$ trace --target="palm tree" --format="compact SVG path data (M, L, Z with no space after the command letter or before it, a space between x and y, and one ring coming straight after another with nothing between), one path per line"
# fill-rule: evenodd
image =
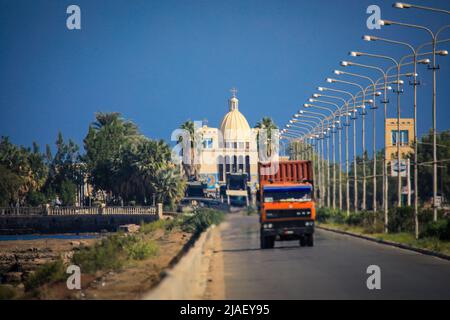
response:
M169 203L172 207L174 203L178 201L183 197L185 190L185 182L179 175L175 167L168 164L157 171L153 177L151 184L156 196L157 201L163 203Z
M183 169L187 178L189 178L194 177L197 181L198 179L198 173L200 165L195 163L195 146L196 130L194 122L190 120L185 121L180 127L180 129L182 129L188 132L189 133L190 145L190 162L188 163L184 163L183 161ZM179 138L179 142L183 142L183 138L181 135Z
M267 117L263 117L255 126L255 128L260 129L266 130L266 140L264 143L267 147L267 156L271 157L271 152L272 152L271 148L272 134L272 130L274 130L278 129L278 128L271 118ZM258 129L257 140L257 144L258 150L260 149L259 140L259 131Z

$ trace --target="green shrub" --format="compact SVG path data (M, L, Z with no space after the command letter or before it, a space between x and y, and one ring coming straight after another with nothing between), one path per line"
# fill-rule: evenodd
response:
M128 242L133 241L132 237L128 237L122 234L118 234L109 236L93 246L89 247L85 247L78 251L73 255L72 262L80 267L83 272L94 272L98 270L111 269L119 269L123 264L123 255L124 249Z
M38 288L40 286L47 283L52 283L64 280L67 278L65 267L63 261L59 259L53 262L47 263L37 268L35 272L28 277L24 284L27 291Z
M80 267L83 273L92 273L101 270L116 270L121 268L127 260L142 260L158 253L158 247L153 241L147 240L141 235L132 235L119 233L108 237L91 247L85 247L75 253L72 259L72 262Z
M27 201L30 206L37 206L45 204L47 201L48 200L46 196L43 192L31 190L27 195Z
M155 255L158 253L158 246L152 241L146 241L143 239L141 239L133 243L131 243L126 247L126 251L129 259L138 260L142 260Z
M327 208L323 207L324 208L319 208L316 212L316 218L318 222L323 222L323 223L327 222L338 223L343 223L345 219L346 215L344 212L338 209Z
M69 206L73 206L75 202L76 198L76 194L77 188L75 184L72 181L68 180L63 180L60 187L61 188L60 193L60 197L64 205Z
M431 222L433 221L433 210L431 209L423 209L421 210L420 210L418 218L419 218L419 224L422 225L426 225Z
M155 231L160 229L165 231L167 232L172 231L172 230L180 225L182 221L182 217L176 217L172 219L160 219L156 221L149 223L141 223L140 233L149 234L154 232Z
M364 214L362 213L352 213L344 219L344 222L349 225L356 226L362 226L364 221Z
M257 209L253 206L248 206L245 211L244 214L248 216L254 215L258 213Z
M174 229L180 226L183 221L182 217L176 217L172 219L169 219L165 220L164 229L165 227L166 232L172 231Z
M347 212L343 210L327 208L321 208L317 210L317 220L320 222L325 223L346 224L352 226L364 227L365 232L369 233L373 233L382 232L384 227L384 223L383 212L378 212L374 213L371 211L361 211L356 213L352 212L347 217Z
M365 227L373 226L374 225L376 221L383 219L380 213L378 212L375 213L371 211L360 211L357 213L352 213L347 217L346 218L345 222L350 225L360 226Z
M389 209L389 219L388 228L390 232L414 232L414 207L396 207Z
M16 292L14 288L8 285L0 285L0 300L10 300L15 298L17 293Z
M323 222L323 223L327 222L330 218L331 214L329 209L327 208L318 208L316 211L316 220L319 222Z
M120 233L109 236L93 246L89 247L83 247L73 255L72 262L80 267L83 273L92 273L101 270L120 269L127 260L141 260L157 254L158 250L157 244L152 241L145 239L144 235L149 234L157 230L170 231L177 227L181 226L182 230L187 232L198 233L204 230L211 225L220 223L225 215L222 212L210 209L198 209L193 216L183 216L172 219L163 219L146 224L141 224L140 234L132 235Z
M183 231L193 233L200 233L205 230L210 226L214 224L216 225L223 221L224 217L224 213L220 211L215 210L211 209L201 208L195 210L193 216L185 216L184 220L181 226Z
M433 213L433 209L429 208L430 209L426 208L428 209L423 209L419 210L419 217L418 215L420 225L425 225L433 221L434 216ZM438 210L437 215L438 220L443 219L448 219L447 215L445 210Z
M158 220L153 222L147 223L141 223L140 232L146 234L152 233L157 230L160 229L165 229L166 221L167 220L161 219Z
M450 240L450 220L448 219L442 219L435 222L431 221L425 225L421 234L421 237L435 237L439 239L440 240Z

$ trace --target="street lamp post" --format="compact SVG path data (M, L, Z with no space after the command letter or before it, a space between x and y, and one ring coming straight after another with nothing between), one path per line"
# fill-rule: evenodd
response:
M324 165L323 160L324 156L323 143L324 135L323 137L324 127L324 122L327 120L320 117L314 115L315 114L324 117L324 115L320 113L311 112L307 112L304 110L300 110L299 113L295 114L294 117L296 118L303 117L316 120L320 122L322 130L322 135L321 133L322 138L317 138L321 140L321 149L323 150L318 149L319 153L318 159L319 181L319 191L320 193L319 202L322 207L324 204L324 199L323 195L324 191L324 176L323 171L321 174L321 169L323 170ZM313 115L307 115L309 114L313 114ZM320 160L321 158L322 156L322 161ZM307 114L304 113L306 112ZM321 152L321 157L320 155Z
M366 182L365 163L364 159L365 149L365 113L363 109L362 116L362 140L363 162L363 188L362 205L362 209L365 210L366 208ZM356 129L354 126L354 162L355 178L354 185L355 191L354 193L355 197L354 202L356 206L355 209L355 213L358 210L357 205L358 200L357 189L357 172L356 153ZM363 87L357 83L341 80L331 78L327 78L327 82L332 83L341 83L350 85L358 87L363 93L363 97L362 106L364 106L365 98L365 93ZM356 120L354 123L356 127ZM356 104L355 106L354 106L356 111Z
M433 220L437 222L437 157L436 134L437 127L436 120L436 90L436 73L437 69L436 62L436 49L438 37L441 32L446 29L450 27L450 25L443 26L435 33L428 28L420 25L410 24L401 22L397 22L388 20L379 20L379 25L394 25L403 26L416 29L420 29L428 32L432 39L432 67L429 68L433 71L433 84L432 107L433 129L432 128L433 142ZM437 10L442 11L442 10L427 7L419 6L414 6L415 8L433 11ZM403 6L396 6L396 8L406 8L403 3ZM408 6L413 7L413 4ZM448 14L445 9L444 12Z
M325 160L324 139L327 138L325 130L325 122L327 122L327 127L326 125L327 129L329 125L328 117L327 119L324 114L316 112L308 111L304 110L300 110L299 112L299 116L301 115L304 117L315 119L321 121L322 127L322 138L323 138L321 142L322 152L322 166L321 166L323 171L322 174L322 190L324 194L325 192ZM322 200L323 204L324 204L325 199L324 195L321 200ZM329 199L327 205L329 206Z
M342 128L343 130L341 119L341 115L339 115L338 124L338 147L339 171L338 169L339 177L339 209L342 210L343 206L342 207L343 200L342 202L343 197L342 188ZM316 93L312 95L315 98L323 97L341 101L343 104L342 109L344 106L348 108L348 104L346 100L341 97L328 95L324 94ZM341 108L338 107L339 111ZM322 102L324 102L323 99Z
M360 78L367 80L371 83L372 87L373 101L372 99L373 121L372 129L373 149L373 199L372 208L373 212L376 212L376 180L377 182L376 175L376 102L375 98L377 94L375 81L369 77L362 75L343 71L335 70L335 74L340 75L342 74ZM365 151L363 146L363 170L364 174L363 179L363 194L364 202L363 209L367 208L366 207L366 187L365 176L366 178L365 171ZM363 93L366 95L366 88ZM363 136L364 134L364 127L363 129ZM362 103L365 104L365 101Z
M384 92L384 96L381 102L384 106L384 125L386 128L387 112L387 104L390 102L387 98L387 90L391 90L391 87L387 84L393 83L397 83L397 80L388 82L388 78L393 77L388 75L390 70L395 67L397 69L395 65L385 70L379 67L371 65L362 64L351 61L342 61L341 65L345 67L350 66L355 66L375 70L381 73L382 77L376 81L376 85L378 85L379 81L383 81L382 88ZM385 232L388 232L387 228L388 222L388 183L387 170L386 151L383 160L383 184L382 182L383 188L383 202ZM427 64L429 61L427 58L422 60L418 60L417 63ZM373 40L371 36L364 36L363 39L367 41L369 40ZM407 74L403 74L400 76L413 76L417 73L408 73ZM445 55L447 52L444 50L438 52L442 55ZM361 52L357 55L363 55L374 56L374 55L362 53ZM432 53L424 53L416 55L418 56L427 55ZM412 63L400 63L401 67ZM407 56L403 56L400 61L403 61ZM375 55L376 58L380 56ZM425 45L423 45L418 48L420 48ZM399 77L396 74L395 77ZM385 143L386 146L386 140Z
M349 174L349 144L348 135L349 137L348 127L350 126L350 122L349 118L350 114L347 110L346 117L346 123L344 124L345 128L345 141L346 147L345 158L346 180L346 206L347 216L351 215L350 214L350 197ZM344 94L348 95L355 105L356 101L356 97L351 93L347 91L332 88L322 87L317 87L318 91L321 92L319 95L325 96L327 95L321 94L326 91ZM348 110L348 102L344 99L344 104ZM330 96L333 98L338 98L336 97ZM342 99L341 97L337 99Z
M332 150L331 152L332 156L333 173L333 177L332 200L332 206L334 210L336 208L335 193L336 195L335 183L336 179L335 160L335 139L334 130L331 130L331 136L332 142L331 146ZM322 110L328 111L333 117L332 125L334 125L334 114L332 110L330 108L321 106L314 104L309 103L305 103L304 106L306 108L314 108ZM324 101L311 98L310 97L309 102L315 102L327 104L330 104L334 106L338 107L336 104ZM327 200L329 203L330 187L330 183L328 183L327 188L328 192L327 193ZM328 162L327 173L328 177L328 181L330 180L329 169L329 164ZM327 155L329 161L329 151Z
M396 67L397 73L397 90L395 91L397 94L397 140L401 139L400 138L400 93L402 92L400 88L400 63L395 59L391 57L383 55L367 53L358 52L350 52L350 55L354 57L361 56L365 56L383 59L385 59L393 62ZM398 205L400 208L402 204L401 201L401 190L402 184L400 172L398 172L397 179L397 183ZM396 141L397 151L397 166L399 171L400 165L400 145L399 141Z
M414 148L414 209L415 231L415 236L417 240L419 236L418 206L418 159L417 126L417 86L420 84L417 80L417 64L421 62L418 59L418 51L422 46L415 48L411 45L405 42L398 41L389 39L366 35L362 38L366 41L381 41L387 43L401 45L406 47L411 50L413 59L413 82L410 84L413 85L413 120L414 142L413 140ZM405 56L400 60L400 64L402 64L403 60L409 56Z

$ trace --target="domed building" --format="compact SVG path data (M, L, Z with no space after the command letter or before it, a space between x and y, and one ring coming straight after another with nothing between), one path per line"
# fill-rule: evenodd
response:
M232 89L232 96L228 101L229 112L224 116L219 128L211 128L204 123L200 131L203 141L203 147L201 151L199 175L200 179L206 181L209 192L216 192L217 187L226 183L226 177L228 173L247 173L250 187L254 191L257 181L257 172L258 156L256 140L257 136L257 129L252 129L249 125L245 117L239 110L239 101L236 96L236 90Z

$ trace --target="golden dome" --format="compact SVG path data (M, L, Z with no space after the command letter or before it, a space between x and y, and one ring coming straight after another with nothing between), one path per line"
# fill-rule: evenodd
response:
M224 140L231 140L238 141L249 140L251 135L251 130L249 125L246 119L242 113L238 109L238 104L239 100L234 96L229 100L229 106L230 110L224 117L221 123L220 129L222 132Z

